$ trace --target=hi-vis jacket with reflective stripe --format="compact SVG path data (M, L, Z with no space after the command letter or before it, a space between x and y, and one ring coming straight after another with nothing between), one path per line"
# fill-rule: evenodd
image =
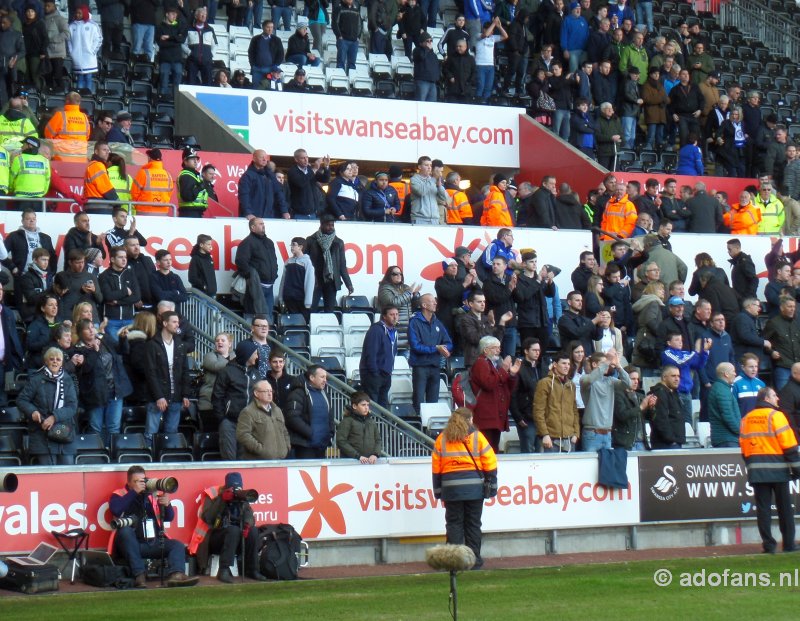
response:
M746 465L749 483L768 483L785 482L800 475L800 454L797 441L785 415L767 404L762 403L742 419L739 442Z
M450 442L445 440L444 434L440 434L436 441L432 457L433 490L435 497L447 501L475 500L483 498L483 487L482 478L476 466L483 471L483 476L496 486L497 476L497 460L494 452L483 434L475 429L464 441Z

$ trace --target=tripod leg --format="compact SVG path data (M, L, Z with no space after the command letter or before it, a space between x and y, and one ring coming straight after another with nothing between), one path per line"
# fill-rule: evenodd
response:
M453 607L453 620L457 621L458 616L457 607L457 573L454 571L450 571L450 593L452 601Z

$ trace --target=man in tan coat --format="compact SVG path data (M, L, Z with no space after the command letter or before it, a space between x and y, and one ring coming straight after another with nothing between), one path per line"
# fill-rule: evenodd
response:
M290 449L290 439L282 411L273 402L273 389L268 381L263 380L256 383L254 387L254 398L242 411L239 416L236 429L236 434L241 453L241 459L282 459L286 457Z

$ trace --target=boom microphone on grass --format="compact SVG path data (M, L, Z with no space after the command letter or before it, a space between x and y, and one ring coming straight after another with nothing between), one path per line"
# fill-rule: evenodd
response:
M0 492L6 492L11 493L15 492L18 486L18 477L13 473L6 473L0 480Z
M450 575L450 597L451 611L453 620L457 621L457 572L471 569L476 564L476 557L472 548L462 545L443 544L426 549L426 560L429 566L436 570L448 571Z

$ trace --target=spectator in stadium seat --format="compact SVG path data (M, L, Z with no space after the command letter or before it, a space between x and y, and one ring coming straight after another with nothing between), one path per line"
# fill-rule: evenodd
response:
M716 233L722 223L722 209L720 204L714 197L707 193L705 182L697 182L694 187L695 191L694 196L687 201L686 207L689 213L687 232L698 233Z
M149 442L153 442L153 435L158 433L163 418L163 433L177 433L181 408L189 408L189 384L188 361L185 342L178 336L180 318L177 313L168 310L159 317L161 328L146 345L147 377L148 400L145 436Z
M703 176L705 173L702 150L698 145L699 141L698 135L691 131L686 138L686 143L680 148L678 156L678 163L675 172L678 174L690 176Z
M742 107L736 106L730 110L729 118L723 120L716 134L716 157L718 164L721 164L724 170L724 175L730 177L744 177L746 173L747 146L749 141L742 118Z
M588 282L590 278L598 273L598 265L595 257L592 251L584 251L580 253L579 264L571 274L571 280L574 289L584 295L586 294Z
M546 176L542 178L540 187L533 194L531 200L531 206L527 216L527 220L517 222L521 226L557 230L556 219L556 178L552 176Z
M582 205L580 202L578 194L566 183L560 185L560 191L556 201L556 224L558 229L575 230L589 230L591 227L591 222Z
M436 315L445 326L449 334L454 335L454 354L459 351L459 343L454 325L456 316L463 313L464 299L471 289L472 277L458 280L459 262L453 257L442 261L443 274L435 280L434 285L438 303Z
M38 463L46 465L71 465L75 463L75 454L76 450L74 442L66 443L59 443L48 438L48 431L55 423L65 423L74 427L77 407L77 401L75 385L71 378L63 371L63 354L58 348L49 348L44 355L44 366L31 376L23 387L16 401L17 406L27 422L30 454L36 456ZM13 327L6 322L4 317L3 323L14 333Z
M474 96L477 73L477 69L474 57L467 52L468 44L466 39L460 39L455 42L453 51L448 54L442 68L445 85L445 91L446 101L450 103L470 103Z
M114 123L112 115L109 111L101 110L96 113L96 119L90 137L90 141L105 140L109 130L113 127Z
M295 459L319 459L324 458L327 448L331 445L335 429L334 413L325 393L327 382L327 371L318 365L311 365L305 371L303 384L292 391L288 396L284 414Z
M320 65L321 59L315 55L312 51L310 38L308 34L308 24L306 20L299 18L295 33L287 40L286 61L297 64L299 68L305 65L316 67Z
M154 302L158 303L165 300L173 302L177 305L179 305L186 301L188 297L182 280L176 273L172 271L172 255L167 249L161 249L156 252L155 257L157 269L150 273L150 289Z
M784 172L784 187L786 195L795 201L800 200L800 158L798 155L797 147L793 144L786 145L786 157L787 163Z
M477 70L476 89L476 100L481 103L487 103L493 91L495 79L494 52L496 44L508 40L508 35L501 24L499 17L495 17L492 21L488 21L483 24L482 31L475 44L475 58Z
M213 240L211 236L204 234L197 235L197 242L192 249L189 267L188 279L193 289L197 290L212 298L216 297L217 287L216 275L213 256L210 254L213 250Z
M651 424L650 443L652 450L657 450L681 448L685 441L685 428L683 411L678 396L677 390L681 380L681 372L676 366L666 365L661 369L661 381L651 389L650 394L655 395L656 401L645 415Z
M786 413L788 419L797 437L800 426L800 363L795 363L791 369L791 377L784 387L779 393L782 410ZM761 387L765 386L762 381Z
M315 279L313 266L309 257L305 253L306 239L302 237L296 237L291 240L290 247L291 256L286 260L278 298L283 304L287 313L299 313L303 315L308 323L310 310L312 305Z
M12 276L18 278L28 270L34 259L33 252L38 248L44 248L49 253L50 260L46 270L53 276L57 269L57 259L50 236L40 231L37 225L37 216L34 210L24 210L21 218L22 224L18 229L8 233L3 242L8 255L2 264L11 271Z
M155 37L159 47L158 59L160 68L159 93L163 95L170 95L181 83L184 69L183 46L188 34L186 25L183 21L178 19L178 7L174 5L166 5L164 19L156 28Z
M502 356L514 356L516 352L518 335L517 328L517 310L515 301L513 296L517 286L518 276L516 272L508 270L508 260L503 255L496 255L492 262L491 274L483 281L483 291L486 297L486 309L496 317L500 317L501 324L505 317L505 330L502 336Z
M576 387L569 377L571 363L569 354L563 351L555 355L549 374L537 383L533 403L533 414L536 430L536 453L567 453L574 452L580 435L580 421L576 401Z
M378 222L394 222L397 214L402 210L396 190L389 185L388 172L378 171L367 189L361 195L361 211L365 221Z
M214 414L219 424L220 446L222 460L233 460L238 459L236 432L237 425L240 414L252 397L251 387L262 378L258 369L259 350L257 344L250 340L243 340L235 347L235 357L219 370L212 392L211 401ZM266 321L262 319L256 321Z
M588 158L595 159L595 154L594 148L595 144L595 122L594 115L589 113L589 101L584 98L577 98L570 120L570 135L572 144L582 151Z
M343 220L357 221L359 215L358 211L361 192L361 187L358 178L358 166L354 161L348 160L340 165L336 176L328 187L326 202L327 207L326 214L337 220Z
M287 174L287 179L290 191L289 209L294 219L310 220L317 218L318 202L318 183L328 183L330 179L330 159L327 155L323 158L319 158L309 165L309 158L307 152L303 149L299 149L294 152L294 160L296 165L289 168Z
M267 317L271 319L274 305L274 297L273 286L278 274L277 257L273 241L266 235L264 220L260 218L252 218L249 222L249 234L238 247L236 257L236 268L248 281L248 287L257 286L261 288ZM251 315L258 311L247 296L245 300L245 311L247 315ZM251 281L252 277L257 275L259 280L258 284Z
M417 224L440 224L439 209L439 202L446 202L448 197L444 187L444 181L442 177L433 177L432 172L432 160L426 156L421 156L418 161L417 173L410 179L411 207L411 222Z
M249 89L253 88L253 84L242 69L238 69L233 72L233 75L231 81L231 87L235 89Z
M342 457L355 459L364 464L375 464L383 452L379 428L374 417L370 416L370 397L364 392L355 392L351 397L350 407L346 408L342 420L337 426L336 441Z
M105 140L110 143L119 143L127 145L131 147L134 146L134 140L130 133L132 122L132 115L126 111L119 111L116 116L116 124L111 127L106 135ZM179 81L175 83L176 87L180 82Z
M586 353L590 354L594 351L592 342L597 325L600 321L598 317L590 319L583 314L583 295L578 291L571 291L567 297L567 308L558 321L558 328L562 343L567 343L571 341L577 341L582 344Z
M520 441L520 453L533 453L535 449L536 431L533 410L534 398L537 385L541 377L541 359L542 345L535 337L523 340L522 347L524 355L518 375L518 382L511 396L510 412L515 421Z
M99 71L97 58L102 45L102 35L100 26L92 19L88 5L77 7L74 16L74 20L70 25L70 38L67 44L72 61L75 78L75 86L77 90L85 89L94 94L95 88L93 77Z
M82 252L90 248L97 248L105 259L106 253L103 243L106 236L106 232L96 235L90 231L90 218L88 213L84 212L77 212L73 218L74 226L70 228L65 237L62 251L64 256L68 256L72 250L78 249Z
M372 324L365 335L359 365L359 371L362 388L372 400L385 408L389 407L389 392L394 364L398 349L399 329L398 331L399 311L396 305L388 304L382 307L380 321Z
M597 159L600 165L609 170L613 170L616 160L616 155L617 149L621 147L623 130L621 122L619 118L615 116L612 103L607 101L600 103L600 115L597 121L595 134Z
M417 101L437 102L438 98L438 84L441 78L441 63L432 48L433 42L431 35L427 32L419 36L419 44L413 49L412 58L414 70L415 97Z
M426 32L426 24L427 18L422 9L420 3L415 0L411 0L399 4L397 16L398 27L397 36L402 40L406 57L412 61L412 45L416 46L420 44L420 36Z
M108 320L107 331L113 341L117 341L117 334L124 326L128 326L132 322L135 312L135 305L141 301L141 295L135 273L127 269L127 255L124 247L118 246L111 249L109 268L102 272L98 278L100 288L104 303L103 312L103 317Z
M456 44L463 39L469 48L470 36L466 29L466 17L462 14L457 14L453 23L447 26L437 46L439 53L446 58L454 54L456 50Z
M186 44L189 50L189 54L186 60L186 83L209 86L212 82L212 76L213 54L217 44L216 35L207 21L208 12L205 6L195 9L193 24L187 29Z
M354 4L353 0L341 0L339 11L332 24L337 41L337 68L342 69L347 73L356 67L356 60L359 40L363 26L359 7Z
M743 298L742 309L730 324L731 336L734 348L734 353L737 359L741 359L743 355L750 353L755 354L759 360L763 358L764 352L770 349L772 343L764 338L762 329L758 319L761 309L761 305L756 296Z
M368 11L368 29L370 34L369 41L369 54L380 54L384 55L391 60L392 50L391 34L397 18L397 5L383 0L377 0L369 4Z
M39 247L32 251L33 260L28 268L15 280L16 296L16 306L19 311L24 323L28 324L33 318L35 314L39 297L52 286L53 274L49 271L50 251Z
M287 456L291 448L289 434L286 428L283 413L280 408L273 400L274 389L268 381L262 380L255 383L253 390L253 398L250 402L240 413L236 426L236 439L240 448L239 453L242 459L254 460L259 459L282 459Z
M709 392L707 404L711 431L711 445L715 448L732 448L738 446L741 417L735 394L732 391L732 386L736 377L735 365L728 363L720 363L716 368L716 378Z
M800 328L795 320L796 301L791 297L783 295L780 299L779 313L771 318L765 326L764 335L771 344L770 356L773 362L773 382L776 389L781 390L789 380L791 369L794 363L800 362Z
M569 5L569 14L563 18L560 34L560 45L564 61L569 63L568 73L574 73L578 70L582 58L585 53L589 37L589 26L587 20L581 16L581 9L579 1L573 0Z
M518 358L512 363L511 356L501 357L501 345L499 340L492 336L485 336L480 339L478 346L479 355L471 367L470 380L477 400L473 410L474 424L483 434L494 450L498 450L501 433L508 430L508 412L512 394L517 384L517 377L522 361Z
M285 219L290 218L284 192L274 175L267 166L269 158L264 149L258 149L253 152L252 161L240 179L238 192L239 202L239 215L248 219L281 217Z
M266 375L266 379L273 388L273 401L284 411L289 393L297 387L300 383L300 377L289 374L285 369L285 353L276 347L275 349L270 350L268 357L269 365L269 370Z
M758 377L759 369L759 355L749 352L743 354L739 360L741 367L741 374L735 379L732 387L733 393L737 400L738 408L738 412L741 418L745 416L756 407L757 401L757 395L760 390L765 387L765 383ZM787 403L783 405L788 407L791 412L794 408L791 404ZM793 417L790 420L795 428Z
M688 69L681 69L679 73L680 82L668 92L670 101L668 110L674 123L678 126L681 147L686 144L690 132L700 136L700 126L699 121L705 101L702 94L697 85L691 82Z
M85 256L83 250L75 248L66 253L65 269L63 272L67 291L64 295L60 305L60 311L65 315L70 315L76 305L82 302L89 302L92 307L94 322L99 324L100 318L98 311L98 305L104 302L97 277L93 274L84 270L85 264Z
M517 95L523 94L529 59L529 44L528 39L531 35L529 28L530 12L522 7L518 7L511 23L508 27L508 38L505 44L505 48L509 58L509 65L505 72L505 77L503 85L503 90L506 95L512 94L510 88L514 88L513 93Z
M275 26L273 20L264 20L262 26L262 32L256 35L251 39L248 49L248 56L251 68L252 83L258 87L267 75L279 71L281 65L284 61L284 51L282 42L274 32Z
M137 236L129 236L124 240L124 244L128 259L128 268L132 270L135 275L141 294L141 302L134 305L138 309L155 304L159 301L157 299L154 302L150 287L150 273L155 271L155 266L152 259L141 251L141 243Z
M496 319L494 312L490 315L486 314L486 298L482 289L475 289L471 290L466 300L467 312L457 316L455 322L456 332L459 341L459 345L463 352L465 367L470 368L480 354L479 341L485 336L493 336L502 342L506 323L513 318L513 313L507 313Z
M618 383L630 388L630 378L620 363L619 355L614 347L605 352L597 351L588 358L588 371L580 378L580 387L585 405L582 423L582 451L595 452L603 448L611 449L612 441L611 434L613 425L615 389Z
M154 36L156 24L156 10L159 4L157 0L145 0L142 2L136 2L131 4L130 9L130 15L132 35L133 39L131 53L136 61L152 62L154 55Z
M713 59L705 50L705 43L701 40L695 40L693 48L693 53L688 56L686 60L687 62L686 66L691 72L691 79L694 84L700 85L705 82L708 76L715 72Z
M306 239L306 251L310 258L315 270L315 287L313 309L317 310L322 300L324 305L324 312L332 312L336 305L338 292L344 283L351 296L354 290L347 268L344 250L344 242L335 235L335 218L329 214L323 214L320 218L320 229Z
M439 370L442 357L448 358L453 348L452 341L443 324L435 315L437 307L436 298L431 294L426 294L420 297L420 310L412 315L409 321L408 336L410 348L409 364L412 370L413 405L416 412L420 412L420 403L438 403L439 391Z

